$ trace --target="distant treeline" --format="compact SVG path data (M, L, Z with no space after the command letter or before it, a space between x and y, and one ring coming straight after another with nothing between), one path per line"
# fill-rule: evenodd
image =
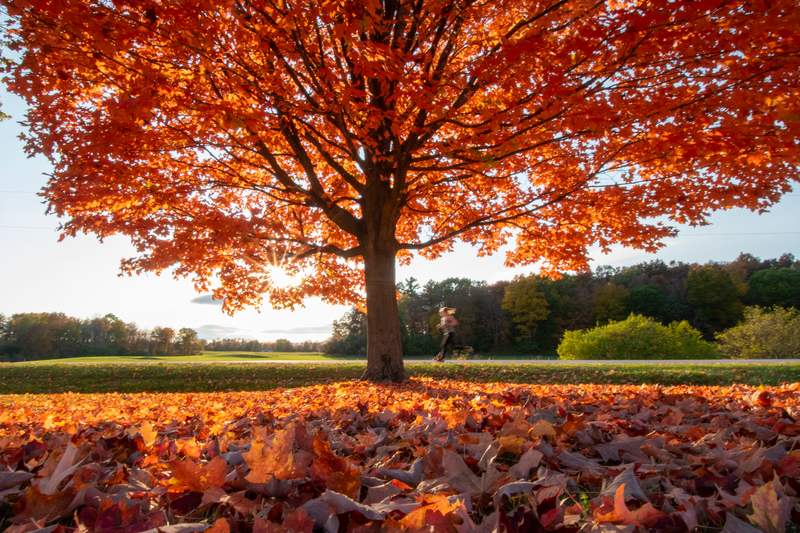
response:
M15 361L81 357L129 355L144 356L172 356L201 354L204 350L227 351L253 351L304 352L319 351L318 343L308 341L294 345L286 339L279 339L273 342L263 342L239 339L228 339L209 341L199 339L196 331L189 328L174 329L167 327L156 327L150 330L140 328L133 322L126 323L113 314L87 319L80 319L68 316L63 313L21 313L6 317L0 313L0 361Z
M113 314L87 319L80 319L68 316L63 313L22 313L6 317L0 313L0 358L7 360L49 359L88 356L140 355L194 355L202 352L206 341L199 339L197 332L189 328L174 329L167 327L156 327L150 330L140 328L133 322L126 323Z
M744 308L751 305L800 308L800 263L790 254L764 261L744 252L733 262L710 262L706 264L654 261L618 268L607 266L598 267L594 273L566 274L560 279L554 280L534 275L516 277L512 280L489 284L464 278L449 278L440 282L430 281L421 287L413 277L397 285L402 297L399 303L403 349L405 355L434 355L438 350L442 332L435 327L440 319L438 311L442 306L454 307L459 324L456 334L458 344L466 344L483 353L492 352L554 354L565 331L582 330L624 319L633 313L650 317L665 324L686 320L709 340L717 333L736 325L742 320ZM326 353L361 355L366 353L366 316L353 307L341 320L334 322L333 334L323 348Z
M293 343L286 339L278 339L275 341L262 341L242 339L220 339L206 342L205 349L208 351L236 351L259 352L267 351L284 352L316 352L320 350L320 343L312 341L305 341L301 343Z

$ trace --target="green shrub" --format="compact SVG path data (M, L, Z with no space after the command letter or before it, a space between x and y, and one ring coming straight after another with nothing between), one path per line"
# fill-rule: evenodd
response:
M727 330L717 335L718 347L723 356L735 359L758 358L800 358L800 315L797 310L793 308L787 309L777 306L771 309L766 309L756 306L746 308L744 321L740 325Z
M720 357L713 345L703 340L699 331L691 327L686 321L673 322L666 327L648 317L632 314L625 321L615 322L586 331L567 331L557 350L560 359L583 360L692 359L715 359Z

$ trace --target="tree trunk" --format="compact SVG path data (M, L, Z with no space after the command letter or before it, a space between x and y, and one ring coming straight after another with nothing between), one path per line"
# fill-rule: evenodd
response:
M404 368L395 280L395 257L393 253L365 254L364 262L367 304L367 368L361 379L376 382L402 382L409 377Z

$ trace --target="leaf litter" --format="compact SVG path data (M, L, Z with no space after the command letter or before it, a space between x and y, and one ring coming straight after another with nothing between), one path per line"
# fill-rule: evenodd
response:
M800 384L765 387L636 386L483 384L421 378L393 386L354 381L269 392L15 395L0 396L0 508L6 533L309 533L313 531L366 533L380 531L626 533L652 531L795 532L800 521Z

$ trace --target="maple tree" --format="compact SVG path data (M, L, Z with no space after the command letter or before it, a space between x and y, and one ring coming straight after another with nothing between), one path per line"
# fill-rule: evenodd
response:
M310 295L335 303L364 302L368 313L368 380L405 379L395 288L395 263L409 261L414 253L432 259L450 250L457 239L476 245L486 255L515 240L507 264L543 263L546 272L586 268L588 246L618 243L653 251L673 231L669 222L700 224L711 210L738 206L755 210L769 207L798 179L800 35L796 0L719 0L655 2L560 0L382 0L177 2L1 0L11 18L8 28L12 48L22 54L7 81L10 89L28 100L28 151L49 155L56 167L44 194L52 211L68 217L62 232L128 235L141 254L122 263L126 272L168 271L193 278L199 291L212 289L229 312L267 300L278 306L294 306ZM281 285L276 267L301 278L297 285Z
M423 378L396 385L353 381L263 392L154 394L0 395L0 505L10 504L0 520L7 533L51 532L57 533L187 533L280 533L405 531L447 533L558 531L570 533L596 530L686 532L703 529L744 532L787 533L800 523L800 449L800 383L768 387L727 386L723 387L488 384Z

